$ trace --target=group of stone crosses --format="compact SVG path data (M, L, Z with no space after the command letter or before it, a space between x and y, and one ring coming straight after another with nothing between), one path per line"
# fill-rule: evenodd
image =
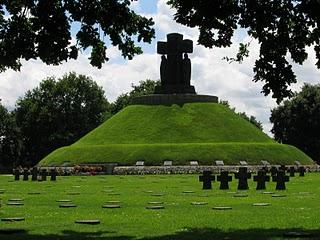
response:
M287 169L283 164L279 169L273 165L270 170L271 176L267 175L268 169L265 167L258 171L257 175L253 176L253 181L257 183L256 190L262 190L266 189L266 182L269 182L272 176L272 181L276 183L276 190L285 190L286 188L285 182L289 182L289 176L285 175L287 171L290 175L290 177L294 177L296 170L293 166ZM240 167L238 172L235 173L235 179L238 179L238 185L237 190L245 190L249 189L248 183L248 179L251 179L251 174L246 167ZM203 189L212 189L212 181L215 181L215 177L211 171L203 171L203 175L199 177L199 181L203 183ZM229 189L229 184L232 180L232 176L229 176L229 171L221 171L217 177L217 181L220 182L220 189L223 190ZM302 166L298 168L299 176L304 176L306 169Z
M41 169L41 171L39 171L37 167L34 167L30 170L26 168L21 171L20 169L14 169L13 172L15 182L20 180L20 175L24 176L23 177L22 181L28 181L29 179L29 175L31 175L31 180L34 181L46 181L47 179L48 174L49 176L47 169ZM52 181L56 181L57 172L56 169L51 169L50 174L50 180Z

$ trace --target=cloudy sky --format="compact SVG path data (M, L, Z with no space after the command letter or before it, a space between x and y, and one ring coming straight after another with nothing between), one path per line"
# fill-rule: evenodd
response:
M130 90L132 84L138 84L140 80L151 79L156 80L160 78L159 69L160 57L156 52L156 41L165 40L167 33L175 32L182 33L185 38L194 40L194 53L189 55L192 62L192 82L198 94L206 94L218 96L221 100L228 100L233 107L239 112L245 111L248 115L253 115L263 123L264 131L269 134L271 126L269 122L270 110L277 105L274 100L261 94L262 83L253 83L253 66L259 51L259 45L240 31L236 32L233 40L234 44L230 48L224 49L209 49L196 45L198 33L198 29L190 29L178 24L173 21L173 10L166 5L166 0L139 0L133 3L133 8L139 13L153 18L155 22L156 38L151 45L142 45L145 54L137 56L131 61L123 60L116 48L109 46L107 54L111 60L100 69L94 68L89 63L86 53L81 54L78 59L67 62L59 66L48 66L36 60L24 62L20 73L9 70L0 74L0 98L6 107L13 109L17 98L24 95L26 91L37 86L41 80L49 76L61 77L65 73L72 71L90 76L100 85L104 88L107 97L110 102L114 101L117 96ZM312 49L309 49L309 57L303 66L294 66L299 82L291 88L298 91L305 82L315 84L320 82L320 71L315 68L315 56ZM237 53L238 45L242 41L251 41L250 56L242 64L234 63L230 64L221 59L226 56L233 57Z

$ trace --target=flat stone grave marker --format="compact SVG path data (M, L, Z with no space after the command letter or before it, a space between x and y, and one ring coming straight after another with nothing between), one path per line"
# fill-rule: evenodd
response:
M257 175L255 177L254 175L253 181L257 182L256 190L262 190L266 189L266 182L269 182L270 180L270 176L268 176L264 170L259 170Z
M212 176L212 172L210 171L203 171L203 175L201 176L199 176L199 181L202 182L203 182L203 188L204 190L211 189L212 189L212 185L211 181L215 181L215 176Z
M118 208L122 207L118 204L106 204L102 206L102 208L106 208L111 209Z
M153 191L149 190L143 192L147 193L153 193Z
M199 166L198 161L190 161L189 165L190 163L190 166L198 166L198 164Z
M40 195L42 193L38 192L30 192L27 194L32 195Z
M146 206L146 209L150 209L155 210L162 209L166 208L162 205L149 205L151 206Z
M1 221L8 222L14 222L21 221L25 221L25 218L23 217L7 217L5 218L1 218Z
M121 202L122 201L111 200L106 202L108 204L120 204Z
M274 194L274 192L268 191L264 192L261 193L263 194Z
M74 186L71 187L73 188L80 188L82 186L76 185Z
M144 161L137 161L135 165L136 166L144 166Z
M64 204L60 204L59 207L62 208L73 208L77 207L77 205L70 203L66 203Z
M284 171L280 170L279 170L276 176L273 176L272 179L273 182L276 182L276 190L284 190L286 189L285 182L289 182L289 176L286 176Z
M186 190L188 191L186 191L181 192L187 194L196 193L193 191Z
M109 196L115 196L122 195L120 193L108 193Z
M148 202L148 204L155 205L160 205L164 204L164 202L156 201L150 201L152 202Z
M203 205L207 205L209 203L207 202L191 202L191 205L199 206Z
M270 203L254 203L251 205L259 207L270 206Z
M95 225L100 224L100 220L76 220L75 222L76 224L80 224Z
M17 198L15 199L10 199L7 201L13 202L17 202L24 201L24 199Z
M302 166L301 165L298 169L299 173L300 178L301 177L305 176L306 169Z
M162 193L154 193L150 195L153 196L158 196L156 197L164 196L164 194Z
M224 162L221 160L216 160L215 163L216 166L224 166Z
M241 166L247 166L249 164L245 161L241 161L239 162Z
M295 176L295 173L296 171L294 166L292 166L288 169L288 173L291 174L288 176L293 177Z
M290 232L283 233L284 238L285 237L292 238L299 238L297 239L304 238L310 238L314 236L310 233L306 232L300 232L292 231Z
M172 161L164 161L163 165L166 166L172 166Z
M223 206L218 206L216 207L211 208L214 210L231 210L232 208L233 207Z
M247 180L251 178L251 173L247 172L247 168L245 167L240 167L239 170L239 172L235 173L235 178L238 179L238 188L236 189L241 190L245 190L249 189L248 185L248 181Z
M22 206L25 204L21 202L10 202L12 201L9 202L5 205L12 206Z
M221 190L225 190L229 189L229 182L233 181L232 180L232 176L227 175L230 173L227 171L222 171L217 177L217 181L221 182L220 183L220 188Z
M80 195L80 192L67 192L67 195Z
M273 198L279 198L286 197L286 195L276 194L272 195Z
M0 234L4 235L17 234L26 233L27 231L23 229L19 229L9 228L7 229L0 229Z
M59 199L61 200L56 200L56 202L64 203L68 203L73 202L71 200L67 199Z
M239 193L235 193L237 194L233 195L233 197L239 197L237 198L241 197L239 198L244 197L248 197L248 194Z

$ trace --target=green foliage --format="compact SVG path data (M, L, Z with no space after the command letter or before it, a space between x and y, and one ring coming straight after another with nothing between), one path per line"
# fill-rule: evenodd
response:
M32 90L27 92L24 97L17 100L16 115L17 124L21 130L26 149L26 155L24 161L32 165L36 163L42 158L50 152L59 147L71 144L96 127L103 121L108 105L108 103L104 95L104 91L90 78L83 75L77 75L74 73L70 73L57 80L53 76L42 81L39 86Z
M147 165L161 165L165 159L171 159L176 164L187 164L189 160L197 160L202 164L212 164L213 160L221 159L230 164L238 164L240 160L246 160L253 164L260 164L261 159L265 159L271 163L293 163L294 159L303 162L310 163L311 159L294 147L278 144L250 123L237 115L228 108L220 104L208 103L189 103L181 107L177 105L167 106L160 106L132 105L127 107L79 140L73 145L56 150L41 161L40 165L55 165L68 164L72 165L89 162L118 162L123 165L133 164L138 160L145 160Z
M221 99L219 103L225 106L226 106L235 113L240 116L254 125L262 131L263 131L263 127L261 122L257 120L255 116L250 116L250 117L244 112L242 112L236 113L235 108L232 108L229 103L228 101L224 101L222 100L221 102Z
M9 182L14 177L1 175L0 180L2 187L6 190L2 197L3 203L13 198L23 198L25 206L11 206L1 205L1 218L17 216L25 217L26 221L9 223L1 222L1 229L24 229L26 233L0 235L1 239L28 240L79 240L97 240L197 240L201 239L210 240L232 239L253 240L307 239L314 240L319 239L319 199L320 191L319 187L320 175L316 173L310 173L303 177L294 177L286 184L288 189L280 192L287 196L283 198L275 198L255 190L256 183L249 179L249 190L244 192L249 196L245 198L233 197L237 187L237 179L230 182L230 191L218 190L219 182L213 182L213 190L203 190L197 174L182 175L108 176L82 176L58 177L56 182ZM285 232L301 232L312 233L315 238L287 238L282 236ZM74 209L61 209L56 201L61 199L70 199L78 207ZM150 201L157 201L164 202L165 209L157 210L144 209ZM73 223L81 219L99 219L102 224L90 226ZM104 209L100 207L108 201L120 201L121 209ZM216 211L211 208L222 205L233 207L230 211ZM275 182L266 183L267 191L275 191ZM252 203L270 203L269 207L253 207ZM193 206L190 202L208 202L206 206ZM162 193L165 195L156 197L145 191L152 191L156 193ZM40 195L29 195L28 192L40 191ZM69 192L80 192L80 195L65 195ZM195 191L184 195L182 191ZM113 195L109 193L118 193L121 195Z
M296 77L292 69L292 65L287 59L287 55L290 54L292 61L301 65L307 59L308 55L306 51L306 46L313 46L316 53L317 61L316 65L320 69L320 0L314 0L305 1L297 0L275 1L259 1L243 0L239 1L231 0L205 0L201 1L183 0L169 0L168 2L172 7L176 9L175 20L180 23L189 27L198 27L200 32L198 43L206 47L229 47L232 43L231 39L235 30L239 27L245 30L250 37L257 39L260 44L260 54L254 68L255 75L253 81L260 81L265 82L262 90L266 96L272 92L272 96L280 102L286 97L291 96L293 92L287 87L296 82ZM239 53L234 60L241 62L244 57L248 55L248 45L240 43Z
M160 85L160 80L156 81L148 79L147 80L139 82L139 85L132 85L133 90L127 93L123 94L120 95L116 100L116 101L111 104L111 110L112 114L115 114L129 105L134 97L136 97L146 95L153 94L156 86Z
M106 54L107 47L104 40L105 35L109 38L112 45L117 46L122 53L123 57L131 59L134 55L142 53L141 48L136 46L133 39L150 43L155 34L153 27L153 20L139 15L130 9L131 0L102 0L79 1L71 0L54 0L42 1L32 0L24 1L19 0L15 1L0 1L0 72L10 68L14 70L19 70L21 66L21 58L26 60L40 58L44 63L49 64L57 65L68 59L76 59L79 51L92 48L90 59L90 63L94 66L100 68L105 61L108 61ZM74 25L81 25L76 35L77 44L73 45L71 41L71 27Z
M3 107L0 100L0 157L1 155L0 162L0 166L10 168L19 164L19 158L22 153L23 149L23 144L19 130L16 125L15 122L14 114L9 112L4 106Z
M284 102L283 104L273 109L270 120L273 125L272 132L276 140L280 142L294 145L306 153L312 158L320 163L320 85L314 85L305 84L303 87L301 92L295 94L293 98Z

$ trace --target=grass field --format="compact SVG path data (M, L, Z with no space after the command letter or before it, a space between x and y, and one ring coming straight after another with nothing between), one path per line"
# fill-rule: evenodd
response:
M320 174L311 173L303 177L290 178L286 191L275 191L275 183L267 183L267 190L286 195L286 197L276 198L255 190L255 183L250 179L250 190L241 192L248 194L248 197L234 197L237 182L233 179L230 190L218 190L218 182L213 184L213 190L203 190L197 175L164 175L142 176L116 176L58 177L57 182L14 182L12 176L0 175L2 205L0 209L0 217L25 217L25 222L6 222L0 221L0 230L7 229L25 229L24 233L9 235L0 235L0 239L58 239L62 240L83 239L123 240L127 239L160 240L185 240L206 239L210 240L233 239L259 239L266 240L285 239L283 233L289 231L303 231L313 234L313 239L319 239L320 220L319 216L320 210L319 200L320 194ZM149 201L157 201L164 202L165 209L157 210L145 209ZM81 219L100 219L101 225L78 225L73 222ZM59 203L55 200L69 199L78 207L67 209L59 208ZM103 209L102 205L108 201L120 201L121 209ZM24 206L11 206L7 205L10 199L22 198ZM221 211L213 210L214 206L231 206L232 210ZM190 202L208 202L206 206L193 206ZM253 203L270 203L270 206L260 207L252 206ZM156 193L162 193L162 196L151 196ZM68 195L74 193L79 193L79 195ZM194 191L187 193L183 191Z
M312 160L306 155L295 147L277 143L255 126L237 115L227 107L220 104L208 103L193 103L180 106L176 105L168 106L153 106L135 105L127 107L107 121L72 145L58 149L50 154L41 161L40 165L47 166L76 165L82 163L94 163L117 162L121 165L133 165L137 161L143 160L148 165L162 165L164 160L172 160L175 165L185 165L191 160L196 160L201 164L212 164L214 160L222 160L227 164L237 165L239 161L244 160L251 164L260 164L260 160L266 160L273 164L292 164L297 160L304 164L311 164Z

